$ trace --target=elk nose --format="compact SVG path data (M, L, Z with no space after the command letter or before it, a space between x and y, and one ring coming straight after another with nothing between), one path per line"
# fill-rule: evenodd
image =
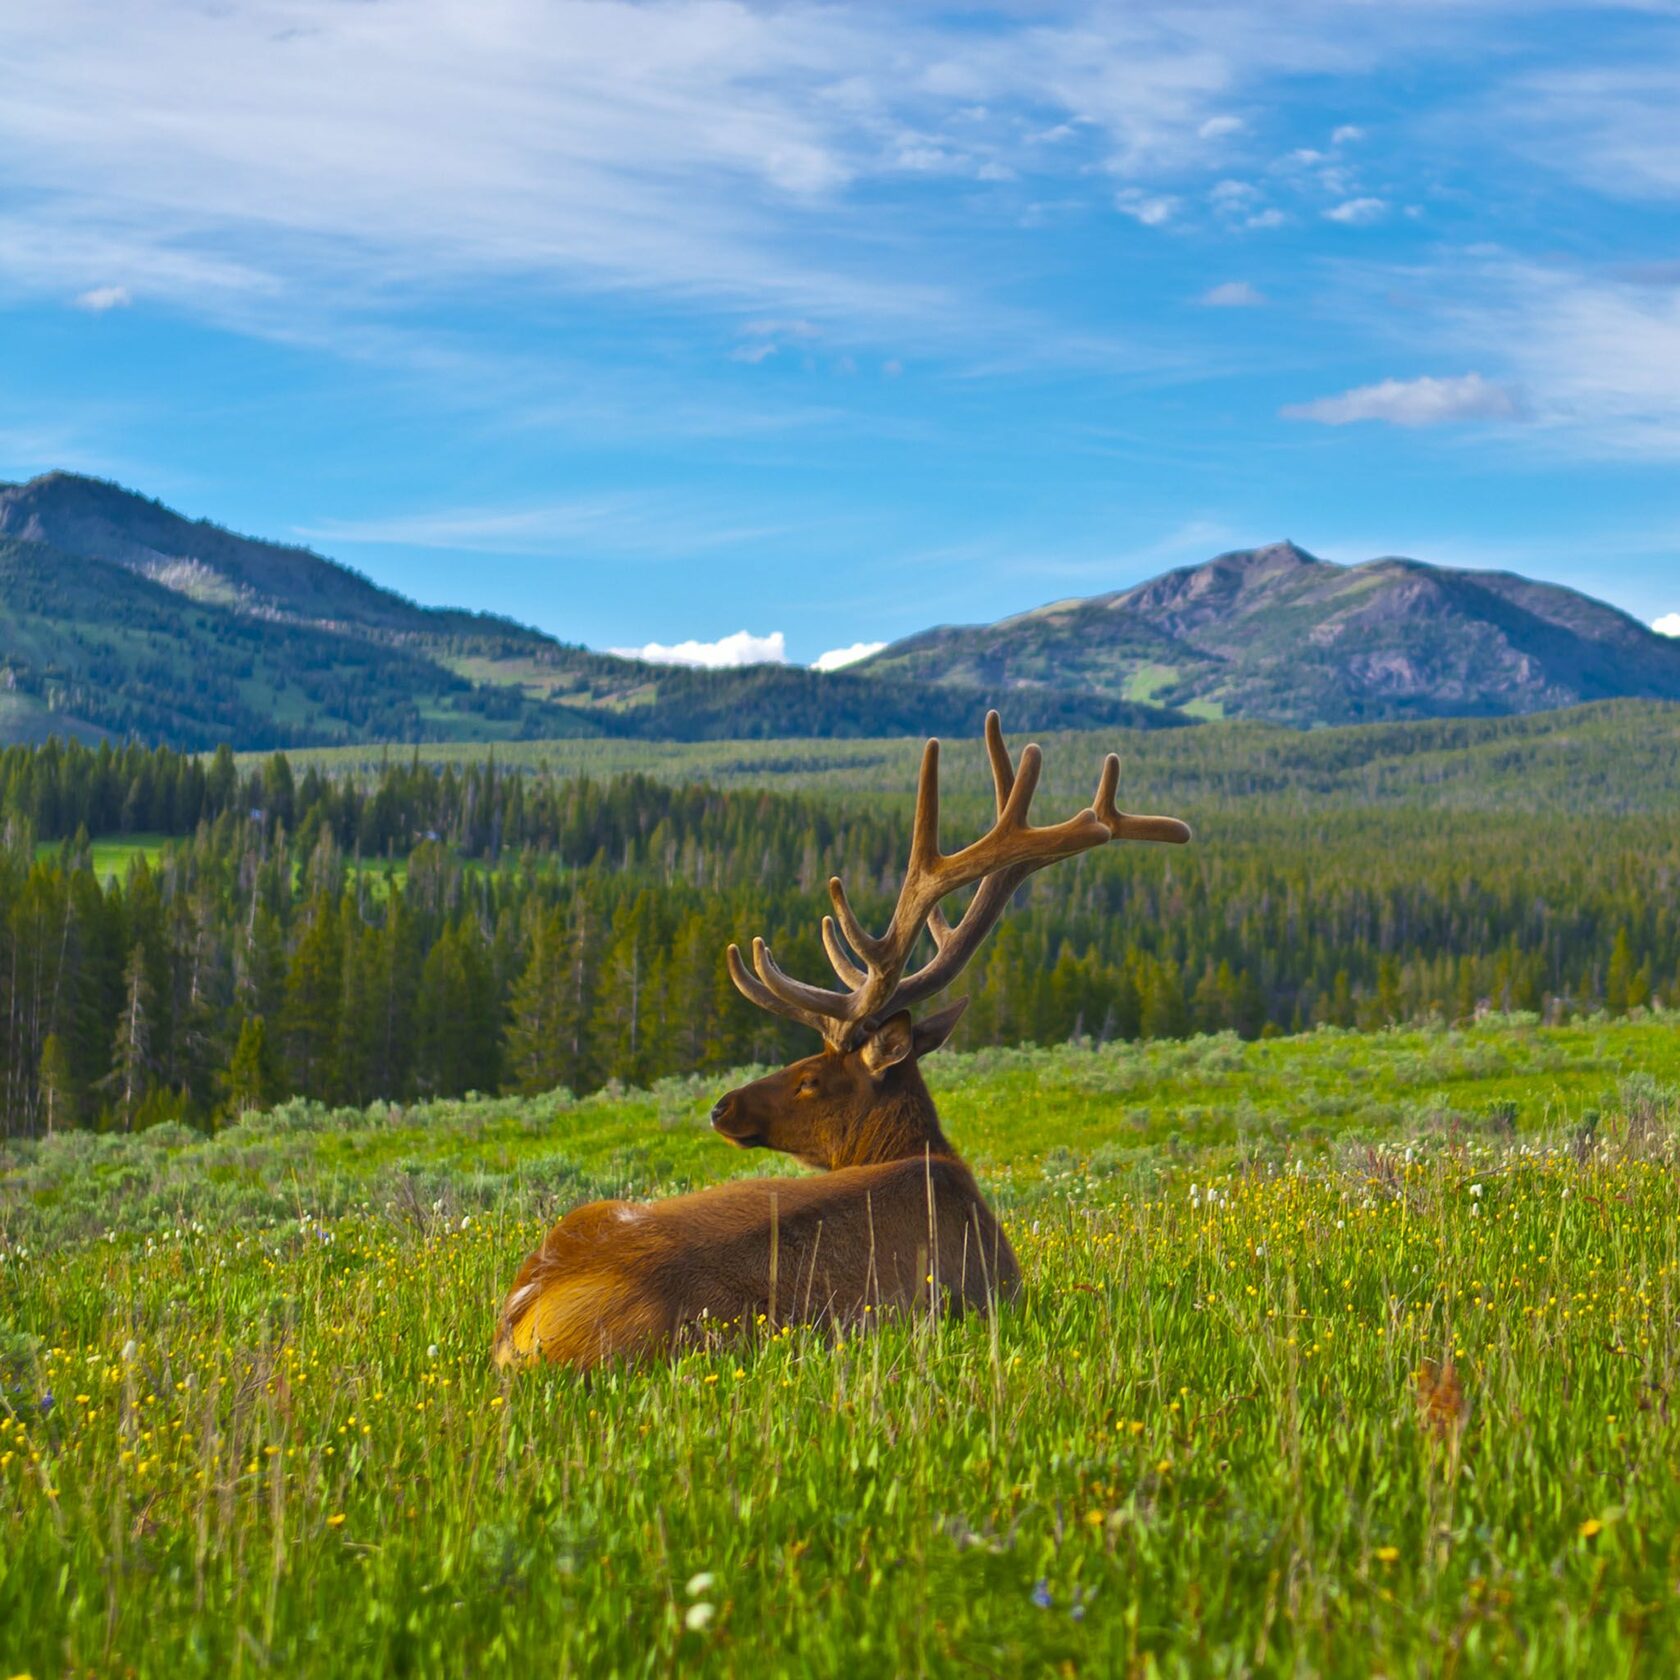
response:
M733 1097L732 1092L719 1099L711 1110L710 1119L714 1127L718 1126L721 1122L729 1117L733 1107Z

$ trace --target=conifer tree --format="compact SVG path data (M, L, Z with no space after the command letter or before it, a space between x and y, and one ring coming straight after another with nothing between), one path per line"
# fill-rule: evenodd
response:
M117 1117L125 1130L132 1129L136 1114L153 1084L154 995L143 945L135 943L124 974L124 1000L113 1041L108 1086L113 1091Z
M539 1094L563 1085L575 1059L566 1038L566 1017L571 965L570 941L560 909L532 916L531 957L513 990L506 1039L505 1070L516 1089L526 1094Z
M39 1063L37 1082L38 1103L44 1127L48 1135L76 1124L77 1110L74 1079L67 1050L59 1034L51 1031L43 1042Z
M343 981L342 931L336 905L323 896L317 897L295 949L286 979L283 1018L286 1063L293 1086L306 1095L324 1095L335 1070Z
M241 1025L239 1035L229 1066L222 1082L228 1111L237 1117L270 1106L278 1097L279 1085L264 1020L259 1016L246 1016Z

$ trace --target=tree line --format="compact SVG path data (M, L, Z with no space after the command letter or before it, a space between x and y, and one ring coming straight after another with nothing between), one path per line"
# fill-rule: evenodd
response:
M184 1119L204 1125L296 1093L344 1104L506 1090L589 1089L808 1053L809 1034L747 1006L723 974L723 946L762 933L793 973L827 982L819 931L827 875L839 872L865 919L885 920L904 863L909 801L855 792L824 796L505 772L490 757L460 769L397 761L363 777L295 776L283 755L244 769L226 752L201 760L160 749L52 747L0 751L0 1100L8 1133ZM1259 799L1198 813L1199 843L1189 848L1106 847L1034 875L956 990L972 1000L960 1039L967 1044L1296 1031L1321 1021L1368 1028L1433 1014L1462 1019L1484 1009L1625 1010L1680 995L1680 836L1660 817L1450 813L1418 807L1315 809ZM95 871L91 833L171 835L154 858L141 851L119 875ZM948 837L984 826L985 805L959 797L945 807Z

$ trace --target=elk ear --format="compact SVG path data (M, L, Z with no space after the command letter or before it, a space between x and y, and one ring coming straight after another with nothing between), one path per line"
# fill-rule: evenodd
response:
M913 1040L914 1054L918 1059L938 1049L944 1044L966 1010L969 999L965 996L958 999L944 1009L926 1018L915 1026Z
M914 1031L908 1010L901 1010L885 1020L870 1033L859 1048L863 1064L872 1077L878 1078L890 1067L903 1061L912 1053Z

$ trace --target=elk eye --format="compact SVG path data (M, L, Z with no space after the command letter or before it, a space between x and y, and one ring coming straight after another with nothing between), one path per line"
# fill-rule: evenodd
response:
M817 1088L817 1083L814 1079L806 1078L801 1083L798 1089L798 1096L810 1096L816 1094Z

